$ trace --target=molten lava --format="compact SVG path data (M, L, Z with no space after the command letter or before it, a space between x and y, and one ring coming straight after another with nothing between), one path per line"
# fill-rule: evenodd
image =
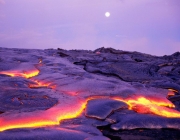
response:
M74 95L78 95L78 93L76 92L69 92L66 99L65 103L61 103L45 111L25 112L19 114L5 115L0 117L0 131L3 131L9 129L17 128L21 128L42 127L52 125L59 125L61 120L75 118L81 114L85 108L88 101L89 100L101 98L106 98L109 96L98 96L88 97L87 99L83 99L81 100L75 97ZM141 113L155 114L160 116L174 118L180 118L180 112L177 111L171 108L175 108L174 104L165 98L156 97L148 96L143 96L137 95L130 98L123 99L119 97L112 97L110 98L124 102L129 105L129 109ZM5 74L13 77L18 76L26 78L30 78L32 79L28 79L35 83L33 84L29 84L30 89L31 88L44 87L55 88L55 86L52 86L52 83L48 83L33 79L30 77L33 77L39 74L39 70L35 69L36 70L26 71L6 71L0 72L0 74ZM77 101L74 101L74 97L75 99Z
M35 69L37 70L27 71L22 71L24 72L18 71L4 71L0 72L0 74L9 75L7 76L16 77L30 78L38 75L39 74L39 70Z
M175 93L179 92L178 91L173 89L168 89L169 91L167 97L168 98L175 95Z
M41 64L42 63L42 59L39 59L39 62L37 63Z
M174 89L167 89L170 91L177 93L178 91Z
M49 82L43 82L38 80L34 80L30 79L36 84L29 84L29 88L37 88L46 87L54 89L56 86L55 85L51 85L53 84Z
M180 118L180 112L176 110L173 109L171 109L175 107L173 103L172 103L168 100L167 99L151 97L136 96L132 98L123 99L119 98L114 98L114 99L125 102L125 103L129 105L129 109L132 110L133 110L139 113L148 114L155 114L163 117L174 118Z
M173 103L172 103L168 100L165 98L151 97L136 96L134 97L132 97L125 100L127 103L128 104L132 107L134 104L142 104L146 106L147 105L151 105L151 104L153 105L162 106L174 108L175 107Z
M94 97L89 97L88 99L84 100L80 100L76 101L73 105L68 103L61 106L61 104L51 108L49 110L42 112L43 111L37 112L33 112L33 116L29 113L27 113L22 116L20 114L16 116L9 118L6 115L6 118L0 118L0 131L3 131L8 129L19 128L43 127L46 126L55 125L59 125L61 120L75 118L79 116L83 111L86 107L87 102L92 99L99 98L107 98L105 97L100 96L96 96ZM127 99L123 99L116 97L113 99L117 100L122 101L128 104L129 105L129 109L133 110L139 113L150 113L166 117L176 118L180 118L180 112L167 107L173 107L174 105L170 102L165 103L165 100L159 100L159 103L156 99L152 98L153 99L142 97L144 96L135 96L137 97Z
M21 128L31 128L42 127L46 126L59 125L61 120L75 118L79 116L83 111L86 106L87 101L77 101L79 102L73 105L73 106L70 104L67 105L54 107L48 110L43 112L44 111L37 112L33 112L33 114L29 113L24 113L22 117L21 113L15 116L7 116L4 118L0 118L0 131L3 131L8 129Z

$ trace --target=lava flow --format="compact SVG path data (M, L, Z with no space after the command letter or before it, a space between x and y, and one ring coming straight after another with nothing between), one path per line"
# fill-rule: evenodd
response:
M14 70L10 71L4 71L0 72L0 74L9 75L7 76L16 77L30 78L38 75L39 74L39 70L35 69L36 70L28 71L22 71L24 72L18 71L12 71Z
M33 114L31 114L32 112L25 113L17 115L9 116L3 117L5 118L0 118L0 131L3 131L8 129L21 128L32 128L50 126L55 125L59 125L61 120L75 118L79 116L83 111L86 105L86 101L82 101L78 100L78 103L74 104L73 106L70 104L66 104L57 106L49 109L50 110L45 111L33 112Z
M168 89L169 91L167 97L168 98L175 95L175 93L179 92L178 91L173 89Z
M75 118L81 114L85 108L87 103L86 99L82 101L82 100L75 101L74 104L71 99L71 101L70 102L66 101L67 103L62 104L62 103L45 111L36 111L32 113L33 112L26 112L21 114L7 115L3 117L0 117L0 131L3 131L8 129L21 128L31 128L49 126L56 125L60 124L60 121L66 119ZM18 76L26 78L29 78L35 76L39 73L38 69L37 71L32 71L24 73L22 73L19 71L15 71L1 72L1 74L3 74L8 75L13 77ZM35 83L36 84L29 84L29 87L32 88L44 87L55 88L55 86L50 83L41 82L38 80L30 79L31 81ZM70 103L73 103L73 105L71 104Z
M45 111L25 112L18 114L8 114L0 117L0 131L3 131L8 129L19 128L28 128L41 127L53 125L59 125L61 120L75 118L79 116L83 111L86 107L87 101L96 98L104 98L100 96L92 97L88 97L90 98L80 100L78 97L67 94L65 99L55 106ZM110 97L116 100L118 100L124 102L129 105L129 109L135 111L139 113L150 114L155 114L164 117L176 118L180 118L180 112L177 111L173 109L171 109L175 107L173 103L172 103L168 100L164 98L160 98L147 96L148 97L137 95L130 98L123 99L119 97ZM38 75L39 71L38 70L35 70L31 71L22 71L24 72L18 71L12 71L0 72L0 74L5 74L14 77L14 76L18 76L26 78L29 78ZM38 80L33 80L32 78L28 80L30 80L36 84L30 84L29 86L30 88L43 87L48 87L52 88L51 83L47 83L41 82ZM53 88L55 88L54 85Z
M0 74L9 75L7 76L16 77L22 77L27 79L38 75L39 74L39 70L38 69L35 69L27 71L22 70L24 71L20 70L18 71L17 69L16 71L12 70L8 71L4 71L0 72ZM46 87L54 89L56 86L49 82L43 82L38 80L32 79L30 80L34 82L34 84L30 84L28 85L30 89L31 88L35 88Z
M30 89L31 88L36 88L47 87L53 89L55 89L56 86L55 85L51 85L53 84L49 82L44 82L37 80L30 79L36 84L30 84L28 85Z
M139 96L137 94L137 96L130 98L125 99L117 98L113 98L116 100L122 101L129 105L129 109L132 110L133 110L139 113L148 114L155 114L163 117L174 118L180 118L180 112L176 110L172 109L173 108L175 107L173 103L172 103L168 100L167 99L151 97L147 97Z

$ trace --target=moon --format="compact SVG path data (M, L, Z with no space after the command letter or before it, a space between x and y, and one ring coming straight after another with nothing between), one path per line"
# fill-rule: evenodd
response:
M105 14L106 17L109 17L110 15L109 11L108 13L107 11Z

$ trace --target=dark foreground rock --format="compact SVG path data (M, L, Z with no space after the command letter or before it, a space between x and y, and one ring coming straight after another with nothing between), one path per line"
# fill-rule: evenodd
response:
M104 135L110 138L110 139L117 140L179 140L180 136L180 131L175 129L140 129L128 130L112 131L111 129L105 128L101 128L102 130L103 135Z

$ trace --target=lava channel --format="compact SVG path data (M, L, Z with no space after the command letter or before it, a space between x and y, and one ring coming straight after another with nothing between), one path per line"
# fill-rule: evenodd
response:
M59 125L62 120L75 118L79 116L82 113L86 106L87 102L87 101L78 100L74 101L71 100L71 102L66 104L61 104L49 109L49 110L44 111L32 112L26 112L19 114L13 114L4 116L0 118L0 131L2 131L10 129L25 128L32 128L43 127L48 126ZM71 104L69 103L73 103L73 105Z
M60 104L45 111L31 112L19 114L15 114L7 116L1 117L0 120L0 131L3 131L8 129L21 128L32 128L50 126L55 125L59 125L62 120L75 118L82 114L83 111L86 107L87 102L92 99L97 98L103 98L101 97L95 97L93 98L91 97L85 100L79 100L78 98L78 101L71 98L67 99L64 104ZM148 97L148 98L141 96L137 96L132 98L126 99L123 100L117 97L113 99L118 100L124 102L129 105L129 109L135 111L139 113L145 113L143 114L149 113L159 115L164 117L179 118L180 116L180 112L167 107L174 107L174 106L171 102L164 100L159 100L159 103L156 98L152 98Z
M26 112L8 115L9 114L0 117L0 131L3 131L8 129L21 128L31 128L49 126L55 125L59 125L62 120L66 119L70 119L78 117L83 111L86 107L87 101L92 99L92 97L85 100L78 100L74 97L69 95L65 102L60 104L45 111ZM146 97L138 95L135 96L130 97L132 98L123 99L118 97L112 97L110 98L124 102L129 105L129 109L135 111L139 113L150 114L155 114L163 117L176 118L180 118L180 112L177 111L173 109L175 105L165 98ZM18 76L26 78L29 78L37 75L40 72L37 70L33 71L23 72L17 71L13 71L1 72L0 74L5 74L14 77L14 76ZM33 81L34 80L31 81L37 83L36 87L37 86L49 86L52 85L48 83L46 84L40 82L35 80ZM103 98L98 96L94 98Z
M10 71L12 70L8 71L4 71L0 72L0 74L9 75L7 76L16 77L20 77L27 78L27 79L38 75L39 74L39 70L35 69L34 70L28 71L21 71L23 72L15 70Z
M37 80L32 79L30 80L34 82L34 84L30 84L28 85L30 89L31 88L41 88L45 87L53 89L57 88L56 87L56 85L54 85L50 82L44 82Z
M129 109L139 113L148 114L155 114L163 117L172 118L180 118L180 112L176 110L172 109L176 106L174 104L165 98L146 97L137 95L130 98L124 99L118 98L120 97L116 97L113 99L118 100L124 102L129 105Z

